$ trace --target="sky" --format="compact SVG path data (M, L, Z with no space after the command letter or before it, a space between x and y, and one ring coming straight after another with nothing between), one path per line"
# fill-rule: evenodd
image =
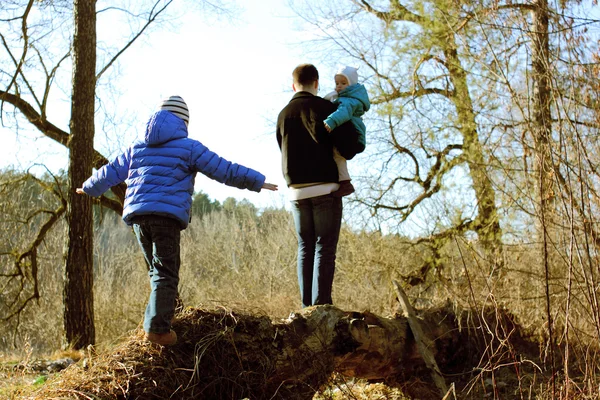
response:
M201 174L197 174L195 190L207 193L211 199L222 201L228 197L248 200L260 207L287 207L285 182L281 174L280 155L275 136L275 121L278 113L292 97L291 70L301 62L314 62L320 69L322 90L329 91L333 89L333 79L326 79L332 72L319 66L319 60L313 59L302 44L311 33L298 31L300 22L284 0L240 1L232 19L223 18L219 20L204 19L195 12L186 13L167 30L157 27L120 57L118 84L119 96L115 104L133 118L135 124L133 129L119 138L104 135L103 127L96 124L96 149L111 160L135 138L133 132L142 132L146 121L162 98L172 95L181 95L188 105L190 112L189 136L200 141L210 149L226 159L257 170L264 174L268 182L278 184L279 192L264 191L257 193L228 187L213 181ZM54 172L67 167L68 161L65 149L35 132L20 131L18 135L0 126L3 144L0 148L0 168L9 166L25 169L41 161ZM99 40L110 36L112 25L100 19L98 23ZM66 130L68 126L68 115L64 115L61 127ZM62 104L63 109L68 111L68 104Z
M288 0L238 0L231 18L209 19L198 10L185 10L181 18L173 19L169 25L156 25L119 58L120 62L112 68L120 73L114 80L103 78L102 88L109 82L115 86L115 98L109 100L101 96L102 106L117 108L116 114L132 118L133 126L116 134L97 120L95 148L109 159L113 158L144 130L146 120L156 109L161 99L171 95L181 95L187 103L190 111L189 137L200 141L210 149L228 160L257 170L266 175L267 182L279 184L279 192L263 191L259 193L228 187L213 181L201 174L197 174L195 190L204 192L213 200L223 201L227 198L246 199L259 207L289 207L288 195L280 166L280 155L275 136L275 121L278 113L292 97L291 72L296 65L305 62L314 63L319 68L321 93L327 93L334 89L334 69L343 62L330 56L323 60L323 54L330 49L310 41L316 32L287 6ZM53 172L68 168L68 157L65 149L34 130L14 130L0 126L0 168L13 167L23 170L42 162ZM70 73L67 69L58 88L66 93L65 100L50 103L48 115L51 122L68 132ZM114 15L101 13L98 22L98 40L115 40L125 32L115 28ZM353 177L372 165L360 155L347 165ZM427 230L427 225L420 220L438 220L414 212L414 224L405 229L409 232ZM179 8L197 0L174 1ZM587 15L597 18L600 8L594 7ZM468 197L456 191L449 195L463 199ZM110 4L115 0L99 0L99 4Z

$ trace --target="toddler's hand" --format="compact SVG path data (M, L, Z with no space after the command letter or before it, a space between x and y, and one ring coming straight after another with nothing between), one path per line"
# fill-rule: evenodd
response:
M268 183L265 182L262 187L262 189L270 190L273 191L277 191L278 189L278 185L274 184Z
M76 191L77 194L85 194L84 190L81 188L77 188Z
M324 122L324 125L328 133L331 133L332 129L327 125L328 124Z

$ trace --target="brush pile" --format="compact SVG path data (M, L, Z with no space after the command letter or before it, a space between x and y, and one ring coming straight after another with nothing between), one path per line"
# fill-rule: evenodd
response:
M123 343L102 354L95 354L71 366L50 380L29 399L71 398L76 399L269 399L311 399L336 374L379 382L402 388L422 398L443 398L432 383L430 371L420 354L405 317L383 318L369 313L345 312L332 306L319 306L305 309L285 320L274 321L267 316L234 311L223 308L204 309L188 308L178 314L173 325L180 341L172 347L161 347L145 341L142 330L136 331ZM418 316L424 332L432 339L431 349L440 368L447 377L451 374L462 379L485 378L476 367L486 352L500 349L507 332L513 342L528 343L518 335L517 327L507 315L499 318L497 313L488 315L485 325L497 338L493 339L479 328L469 327L468 321L474 318L458 317L448 308L428 312ZM505 347L485 359L496 364L517 361L515 347ZM447 378L448 383L459 381L455 378Z

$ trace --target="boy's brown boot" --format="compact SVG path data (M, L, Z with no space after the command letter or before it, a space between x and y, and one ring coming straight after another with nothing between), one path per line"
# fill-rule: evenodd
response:
M333 196L340 197L347 196L354 192L355 190L354 186L351 184L350 180L344 180L339 182L340 186L339 189L333 192L332 193Z
M173 345L177 342L177 336L174 330L170 330L170 332L162 334L152 333L146 333L146 340L150 341L150 342L164 346L168 346Z

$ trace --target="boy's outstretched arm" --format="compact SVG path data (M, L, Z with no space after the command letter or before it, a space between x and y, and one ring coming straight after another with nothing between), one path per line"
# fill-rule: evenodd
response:
M81 187L75 190L77 194L87 194L94 197L100 196L112 187L124 182L128 174L130 161L130 153L129 150L119 155L112 161L106 164L96 171L84 182Z
M257 192L264 188L268 190L276 190L276 185L265 182L265 176L257 171L239 164L233 163L223 158L211 151L201 143L196 140L196 145L192 147L191 162L195 170L218 182L241 189L246 189Z
M277 191L278 189L278 185L265 182L262 186L262 190L263 189L274 191ZM76 191L77 194L85 194L85 193L82 188L77 188Z
M274 184L268 183L265 182L262 186L262 190L263 189L274 191L277 191L278 189L278 185Z

